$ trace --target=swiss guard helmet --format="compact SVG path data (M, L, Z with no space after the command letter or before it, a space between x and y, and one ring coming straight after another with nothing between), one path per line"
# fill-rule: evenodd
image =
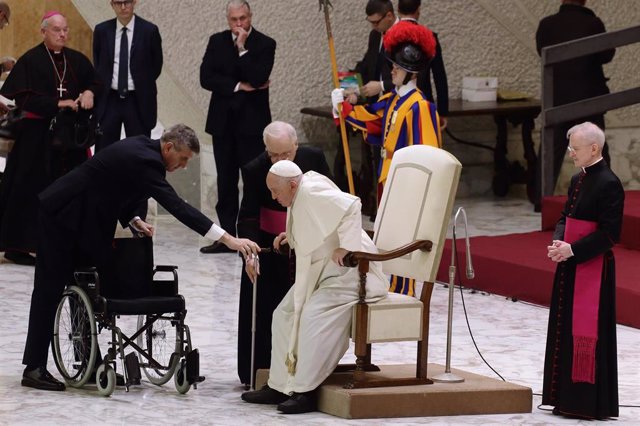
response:
M435 38L432 32L423 26L410 21L400 21L391 27L385 34L383 40L383 44L386 56L388 60L409 73L417 73L427 65L435 55L436 45Z

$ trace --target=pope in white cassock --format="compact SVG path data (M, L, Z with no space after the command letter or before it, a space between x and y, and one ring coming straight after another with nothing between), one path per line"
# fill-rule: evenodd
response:
M274 248L287 242L296 255L295 283L274 312L272 326L272 354L268 384L259 390L244 393L241 398L249 403L278 404L277 409L286 414L302 413L316 410L316 388L331 374L348 348L353 306L358 302L358 269L342 267L342 258L350 251L377 252L376 247L362 228L361 205L359 198L343 192L327 177L312 171L303 175L299 167L291 161L284 160L276 163L271 167L266 181L273 198L288 209L286 231L275 239ZM388 281L379 262L371 262L367 278L367 301L374 301L387 296ZM247 272L251 278L256 274L251 258L247 263Z

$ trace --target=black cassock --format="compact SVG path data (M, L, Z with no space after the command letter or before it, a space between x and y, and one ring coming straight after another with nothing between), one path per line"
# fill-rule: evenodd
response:
M286 256L273 253L260 254L260 265L261 273L258 279L256 317L255 369L269 368L271 357L271 325L273 312L293 284L295 261ZM242 169L244 187L237 228L239 237L250 238L262 247L272 247L274 239L277 235L260 228L260 214L261 208L286 214L287 209L272 198L265 181L272 162L265 152L247 164ZM238 373L241 383L250 384L251 354L251 338L253 285L244 271L241 280L238 332ZM304 173L311 170L331 177L328 165L321 149L299 146L294 161Z
M89 60L80 52L66 48L62 49L63 59L60 54L54 54L50 57L44 44L40 44L25 53L17 62L0 91L3 96L15 100L16 106L28 114L21 122L15 144L8 158L4 176L0 185L0 250L9 249L35 252L37 239L37 195L56 179L86 160L88 155L87 150L74 150L62 151L52 149L49 142L48 131L51 120L59 110L57 104L60 99L76 99L83 90L89 89L96 95L100 86L94 69ZM60 83L58 74L64 75L62 86L66 90L59 96ZM58 71L57 75L52 58L58 63ZM67 63L64 73L64 57Z
M560 413L591 418L618 417L617 351L616 344L615 277L615 266L612 248L619 239L621 229L624 200L624 191L619 180L603 160L572 177L567 202L555 230L554 239L564 240L566 218L597 222L597 230L572 243L573 257L557 265L550 308L543 385L543 404L554 406ZM572 321L576 266L599 255L604 255L600 291L595 358L595 384L572 381L573 351Z

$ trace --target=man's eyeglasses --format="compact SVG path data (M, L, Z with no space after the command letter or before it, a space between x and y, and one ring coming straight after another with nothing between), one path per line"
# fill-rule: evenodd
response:
M133 0L114 0L110 3L114 6L124 7L128 7L132 5L133 4Z
M573 147L570 145L567 146L567 151L570 153L575 153L581 148L586 147L591 145L585 145L574 147Z
M367 22L368 22L372 25L375 26L379 25L382 20L385 19L386 15L386 14L380 18L376 20L373 20L368 17L370 16L368 16L365 18Z
M275 153L267 150L267 155L272 159L283 159L288 158L292 155L294 151L292 150L280 153Z

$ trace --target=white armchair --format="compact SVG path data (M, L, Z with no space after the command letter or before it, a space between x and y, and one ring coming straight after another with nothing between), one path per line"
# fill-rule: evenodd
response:
M432 382L427 378L427 364L430 299L445 240L462 166L457 159L445 150L423 145L415 145L398 150L394 155L375 223L373 240L380 253L351 252L345 258L345 263L360 270L360 300L354 309L352 337L355 342L355 354L357 358L353 379L347 386L356 388L424 384ZM365 373L379 369L371 363L371 344L392 341L418 341L416 376L404 379L382 379ZM382 261L384 272L424 281L420 298L391 293L383 300L368 304L364 302L366 275L370 261Z

